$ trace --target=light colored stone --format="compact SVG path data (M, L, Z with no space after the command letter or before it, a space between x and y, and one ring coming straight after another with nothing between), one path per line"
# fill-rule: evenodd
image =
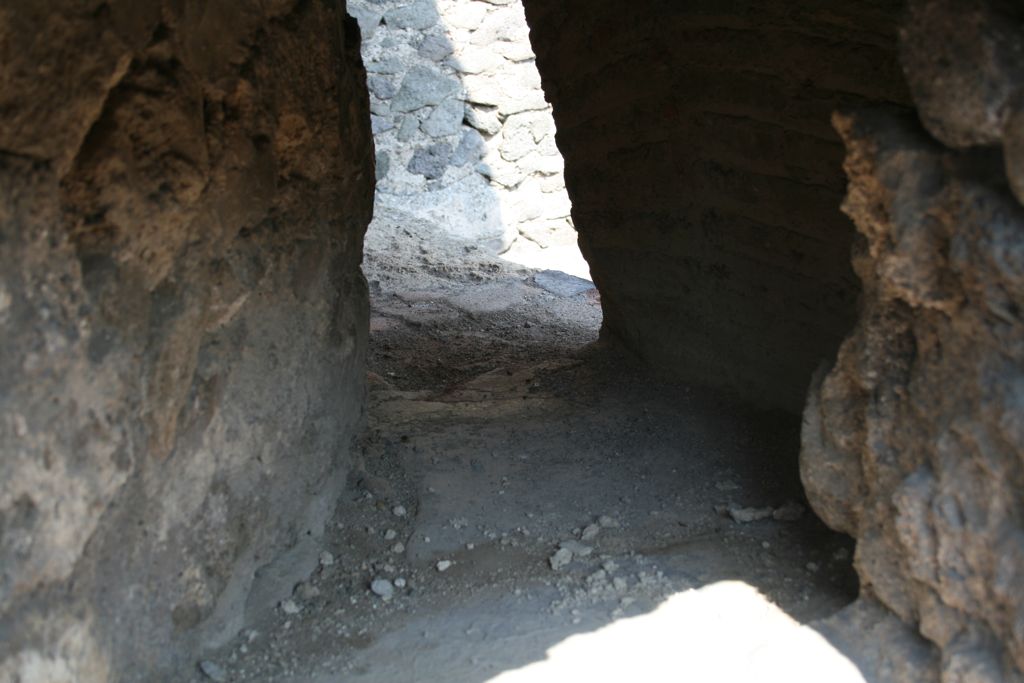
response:
M448 39L443 36L428 35L422 41L417 49L417 54L421 57L435 62L439 62L452 53L453 47Z
M362 40L366 41L372 39L383 17L382 13L371 9L361 2L350 2L347 7L347 12L356 19L360 29Z
M728 510L729 515L736 523L749 523L770 518L773 514L773 509L770 507L757 508L749 507L730 507Z
M487 5L477 2L461 2L449 7L444 13L444 21L447 26L473 31L477 29L483 20L487 16L488 10Z
M559 543L559 549L566 550L576 557L586 557L592 554L593 548L574 539L569 539Z
M384 14L384 21L390 27L401 29L424 30L430 28L436 24L439 18L435 5L434 0L416 0L416 1L389 11Z
M573 559L573 553L570 549L560 547L554 554L549 557L548 561L552 570L558 571L569 565Z
M397 93L391 102L392 111L401 113L414 111L425 106L436 105L459 90L459 84L457 80L434 69L423 66L415 66L408 70Z
M477 74L495 71L501 67L504 62L503 58L488 47L479 47L469 46L460 50L447 60L456 71L465 74Z
M210 660L203 660L199 665L200 671L209 679L218 683L225 683L228 679L227 671L217 663Z
M377 577L370 583L370 591L385 601L392 599L394 597L395 587L389 579L381 577Z
M458 134L461 130L465 107L463 101L453 98L449 98L437 106L420 126L421 130L432 137L444 137Z
M467 104L465 108L465 119L468 124L482 133L489 135L494 135L502 130L502 123L496 108L491 108L483 109Z

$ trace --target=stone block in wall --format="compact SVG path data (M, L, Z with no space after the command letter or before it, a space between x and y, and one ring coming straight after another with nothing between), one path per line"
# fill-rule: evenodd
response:
M465 119L468 124L482 133L486 135L494 135L502 130L502 123L496 107L478 107L471 104L467 103L465 110Z
M376 144L388 161L376 191L385 205L407 210L428 205L428 198L451 204L441 227L457 236L478 235L479 231L466 227L476 217L453 215L460 210L479 211L481 187L491 187L493 207L509 207L507 195L533 176L542 181L550 193L564 192L563 164L555 142L550 110L537 75L521 3L517 0L498 4L475 1L437 0L438 21L420 29L401 27L386 19L398 12L409 12L413 4L405 0L352 0L360 16L372 11L386 18L363 42L363 53L368 71ZM499 227L495 214L514 225L518 212L502 209L497 214L485 209L485 223L495 231L485 242L507 246L506 234L516 235L515 225ZM465 201L451 202L461 186Z
M409 172L423 176L428 179L436 179L442 177L449 164L453 151L450 145L444 142L440 142L416 149L411 158L408 167Z
M444 20L446 25L451 27L473 31L479 28L485 17L487 17L489 9L485 3L477 2L461 2L453 5L446 10L444 14Z
M459 84L456 79L429 67L423 66L414 66L405 73L398 91L391 101L391 110L400 113L408 113L426 106L436 105L455 93L459 91Z
M422 123L420 127L422 131L431 137L436 138L460 135L462 128L465 106L462 100L454 98L449 98L438 105Z
M435 0L415 0L414 2L397 7L384 13L384 21L389 27L397 29L426 30L437 24L439 17L435 4Z
M434 62L439 62L452 53L454 49L450 41L446 36L432 35L426 35L417 47L417 53L419 56Z

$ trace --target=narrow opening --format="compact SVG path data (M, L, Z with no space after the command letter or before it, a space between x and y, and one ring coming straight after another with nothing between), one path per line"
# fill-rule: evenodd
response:
M828 529L810 510L799 479L800 403L814 365L829 357L852 322L857 287L847 259L854 228L838 209L843 194L842 149L827 120L835 107L867 96L838 77L817 84L799 74L817 59L862 65L885 51L893 36L865 33L856 39L875 47L836 47L826 35L844 22L828 15L803 24L769 11L758 31L739 25L754 19L699 8L691 14L663 6L586 13L586 28L573 33L559 9L533 4L534 47L518 0L350 0L349 11L360 21L377 153L376 215L367 235L364 268L371 290L369 426L327 539L327 563L286 602L300 627L277 638L277 651L319 653L294 671L324 670L341 680L506 682L623 676L739 680L762 660L771 671L813 671L819 680L864 681L854 665L810 624L834 615L858 596L851 539ZM587 222L582 241L606 300L599 295L576 245L551 115L534 62L533 46L551 84L564 144L575 156L575 216ZM761 39L788 51L786 59L712 57L753 50ZM272 678L290 666L272 658L240 680Z

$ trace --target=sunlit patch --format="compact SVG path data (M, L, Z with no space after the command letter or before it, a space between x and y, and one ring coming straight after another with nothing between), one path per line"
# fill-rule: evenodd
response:
M866 683L856 666L813 629L798 623L749 584L729 580L677 594L648 614L617 621L596 631L570 637L548 650L546 659L494 677L488 683L566 683L572 681L631 681L635 682L738 683Z

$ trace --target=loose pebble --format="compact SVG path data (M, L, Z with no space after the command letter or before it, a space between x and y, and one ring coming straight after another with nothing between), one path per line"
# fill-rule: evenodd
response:
M437 562L436 566L437 572L444 572L448 570L452 566L453 562L449 560L442 560Z
M222 667L214 662L207 660L205 660L199 663L199 669L206 677L218 683L226 682L228 678L226 670Z
M571 563L573 559L573 555L572 551L565 548L559 548L548 560L552 570L558 571Z
M322 551L319 556L319 561L320 565L325 567L333 565L335 561L333 554L327 551Z
M397 505L392 508L392 513L397 517L403 517L407 516L407 512L406 508L402 505Z
M298 614L301 610L301 608L294 600L290 599L286 599L280 603L280 608L285 614L292 615Z
M772 517L774 511L772 507L756 508L750 507L746 508L730 507L728 511L730 517L737 523L750 523L756 521L763 520Z
M373 579L370 585L370 590L376 595L384 600L390 600L394 595L395 587L390 580L380 577Z
M559 544L559 548L567 550L575 556L582 557L588 557L592 552L592 547L575 540L570 539L570 540L563 541Z

